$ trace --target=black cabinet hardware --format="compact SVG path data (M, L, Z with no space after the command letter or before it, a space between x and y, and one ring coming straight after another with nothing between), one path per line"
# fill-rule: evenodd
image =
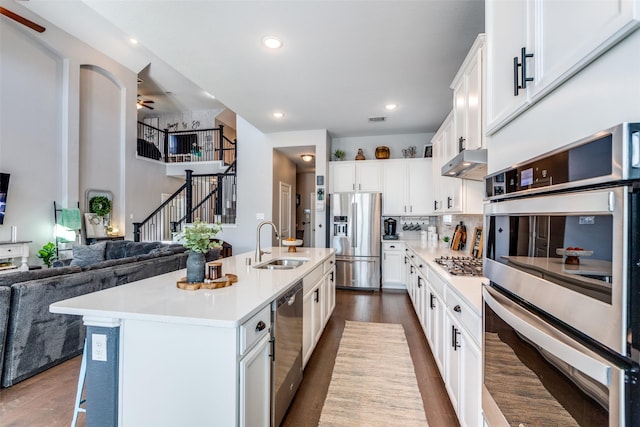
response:
M447 208L452 208L452 199L451 197L447 197Z
M316 289L314 292L315 296L314 295L314 300L317 304L319 301L319 289Z
M527 77L527 59L535 57L533 53L526 53L526 47L521 48L520 62L517 57L513 57L513 71L514 75L513 79L514 87L514 96L519 96L519 89L527 89L527 82L531 82L535 79L532 77Z
M266 324L263 321L259 321L257 325L256 324L255 332L259 332L265 329L266 328Z
M417 284L418 288L421 288L422 287L421 283L421 279L423 279L419 276L418 275L418 280Z
M430 308L433 309L435 308L435 304L434 302L435 298L433 294L434 293L430 293Z
M453 309L455 312L460 313L461 311L461 307L460 305L456 305Z

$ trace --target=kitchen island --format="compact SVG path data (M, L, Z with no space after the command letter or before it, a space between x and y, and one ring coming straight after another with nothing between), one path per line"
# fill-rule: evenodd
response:
M229 287L219 289L190 291L178 289L175 283L186 275L186 270L181 270L55 303L50 306L51 312L82 316L87 329L87 426L137 426L142 425L165 426L230 426L250 424L246 416L249 411L269 417L269 370L271 303L289 290L293 285L321 269L335 252L330 248L301 248L295 253L288 253L285 249L274 247L264 261L274 258L303 258L308 260L297 268L286 270L259 269L247 264L248 257L254 265L253 252L222 259L222 272L238 275L238 282ZM259 407L252 407L245 399L261 402ZM251 371L262 375L262 379L250 376Z

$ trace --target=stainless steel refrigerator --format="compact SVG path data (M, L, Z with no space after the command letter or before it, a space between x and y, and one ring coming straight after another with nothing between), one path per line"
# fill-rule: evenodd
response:
M336 249L336 286L341 288L380 289L381 280L381 260L380 256L381 234L381 193L339 193L331 195L328 209L330 226L329 230L331 247Z

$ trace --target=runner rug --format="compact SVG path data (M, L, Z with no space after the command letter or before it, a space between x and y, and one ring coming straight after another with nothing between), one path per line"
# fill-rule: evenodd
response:
M319 426L326 427L401 426L427 426L426 416L406 338L402 325L347 321L339 347L327 395L321 414Z

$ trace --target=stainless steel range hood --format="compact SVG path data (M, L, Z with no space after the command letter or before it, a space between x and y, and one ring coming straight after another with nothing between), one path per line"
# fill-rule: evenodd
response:
M482 181L484 176L487 174L487 149L478 149L476 150L463 150L441 168L441 175L450 177L454 177Z

